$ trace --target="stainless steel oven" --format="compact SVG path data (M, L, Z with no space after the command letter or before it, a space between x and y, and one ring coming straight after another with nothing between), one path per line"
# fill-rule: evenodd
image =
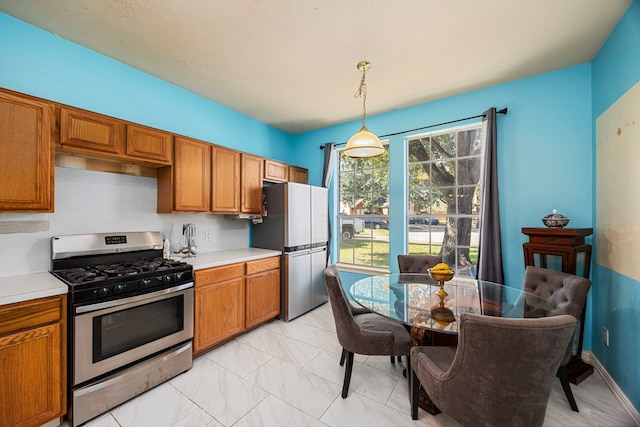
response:
M123 366L136 362L160 351L189 340L193 337L193 282L147 294L101 303L77 307L74 319L74 386Z
M191 368L194 306L193 269L190 264L162 258L162 238L160 232L128 232L85 235L57 236L52 239L52 273L69 285L68 326L69 420L74 427L91 419L143 392Z

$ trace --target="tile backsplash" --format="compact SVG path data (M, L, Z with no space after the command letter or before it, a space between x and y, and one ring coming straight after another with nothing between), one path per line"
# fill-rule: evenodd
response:
M0 230L5 230L0 236L0 277L48 271L50 262L50 240L52 236L74 234L128 231L161 231L172 243L179 243L183 224L192 223L196 225L196 242L200 253L228 249L249 247L249 221L230 220L221 215L205 214L156 214L157 188L155 178L115 174L57 167L55 171L55 214L0 214ZM205 242L205 232L211 233L211 241ZM48 230L41 225L48 222Z

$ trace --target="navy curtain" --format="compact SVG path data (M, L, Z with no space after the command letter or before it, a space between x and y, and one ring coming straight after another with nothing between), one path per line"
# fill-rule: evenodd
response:
M483 113L483 159L481 210L480 239L479 243L478 264L476 278L504 285L504 279L501 240L498 183L496 109L492 108Z

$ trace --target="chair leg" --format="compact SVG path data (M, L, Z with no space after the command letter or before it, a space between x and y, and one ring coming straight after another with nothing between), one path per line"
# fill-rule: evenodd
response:
M391 363L394 364L395 364L395 356L391 355L393 356L390 356Z
M557 372L557 376L560 380L563 389L572 410L576 412L579 412L577 405L571 390L567 370L567 365L562 365L564 366L560 366Z
M411 379L410 375L411 369L411 360L409 355L407 355L407 361L406 366L403 370L403 376L407 379L407 383L410 388L411 385Z
M345 359L346 355L346 351L343 347L340 362L340 366L344 366Z
M411 417L414 421L418 419L418 411L419 395L420 382L418 378L413 369L412 370L408 365L409 373L408 377L409 383L410 402L411 408Z
M342 393L342 397L343 399L347 397L349 388L353 365L354 356L354 352L347 352L346 359L346 363L347 365L345 369L345 374Z

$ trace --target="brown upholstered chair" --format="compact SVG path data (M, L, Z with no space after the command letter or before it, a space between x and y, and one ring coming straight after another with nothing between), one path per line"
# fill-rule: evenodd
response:
M426 271L442 261L442 257L438 255L417 255L399 254L398 259L399 273L428 273Z
M525 299L524 313L526 317L540 317L549 312L561 312L580 319L585 306L588 293L592 282L588 279L567 273L527 265L522 289L541 298L546 302L546 306L539 310L534 305L527 305ZM573 411L579 412L576 402L571 390L567 372L567 365L572 356L573 344L573 339L567 348L557 374L568 401Z
M567 346L573 336L577 321L573 316L565 315L541 318L504 318L462 313L459 319L458 347L414 347L411 351L411 414L413 419L418 419L418 390L421 383L433 403L444 413L457 422L465 426L542 426L553 381Z
M346 366L342 394L343 398L347 398L353 365L354 354L394 356L409 355L412 344L412 338L401 323L383 317L374 313L364 313L354 316L340 279L335 265L330 265L324 271L324 276L334 317L338 339L341 345L346 352Z

